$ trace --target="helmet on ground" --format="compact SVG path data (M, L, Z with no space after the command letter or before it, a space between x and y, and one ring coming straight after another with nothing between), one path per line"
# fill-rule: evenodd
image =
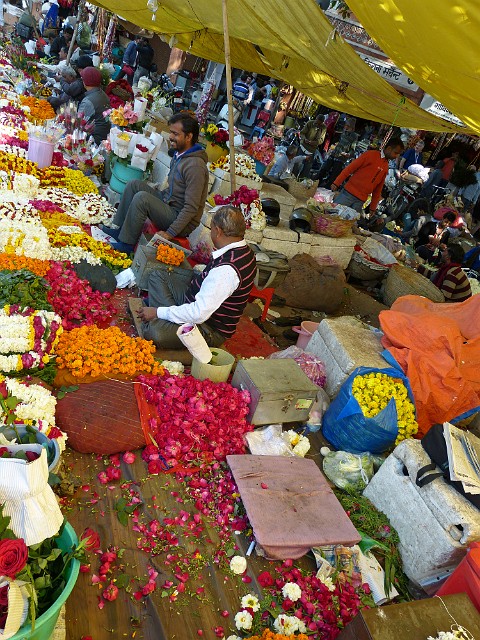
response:
M313 220L313 216L311 212L305 207L299 207L293 211L290 217L289 222L289 226L291 230L298 232L306 233L310 233L312 225Z

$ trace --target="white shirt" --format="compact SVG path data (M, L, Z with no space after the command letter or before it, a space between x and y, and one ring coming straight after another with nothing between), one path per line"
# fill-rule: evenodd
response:
M179 306L157 307L157 317L177 324L189 323L200 324L205 323L221 305L239 286L240 280L236 271L232 266L226 264L213 268L204 279L200 289L192 303L187 303ZM216 259L230 249L246 246L246 242L243 240L238 242L234 242L222 248L212 252L212 258Z

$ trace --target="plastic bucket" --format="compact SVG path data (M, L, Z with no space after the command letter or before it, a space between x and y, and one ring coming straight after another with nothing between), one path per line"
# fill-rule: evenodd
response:
M317 330L319 323L308 321L303 321L300 327L298 326L292 327L292 329L295 333L299 334L297 339L296 346L302 349L305 349L313 334Z
M116 161L112 161L111 168L112 175L109 182L111 189L120 194L122 194L128 182L136 179L140 180L144 178L144 171Z
M80 562L76 559L72 559L69 564L66 571L66 577L67 581L64 590L61 595L51 607L35 620L35 629L32 633L31 625L27 625L21 628L17 633L12 636L10 640L18 640L22 639L37 640L49 640L55 628L61 609L74 587L79 574ZM66 523L63 531L58 540L58 546L64 551L70 550L72 546L78 545L78 539L76 533L69 523Z
M255 160L255 165L256 173L260 176L264 174L267 165L257 160Z
M225 382L227 381L234 363L235 359L229 352L221 349L212 347L211 350L215 364L204 364L200 362L195 358L192 360L191 375L199 380L209 379L213 382Z
M36 437L37 443L43 446L47 450L48 470L53 473L57 470L60 462L60 450L59 445L56 439L51 439L44 433L33 427L36 431ZM12 440L16 438L16 433L12 427L2 429L2 432L8 440ZM27 432L27 428L22 424L14 425L20 437L23 437Z
M38 163L39 170L51 165L54 151L54 144L50 142L44 141L29 135L28 156L28 160Z
M480 613L480 543L474 541L470 546L466 555L451 575L447 579L435 595L440 596L465 592Z

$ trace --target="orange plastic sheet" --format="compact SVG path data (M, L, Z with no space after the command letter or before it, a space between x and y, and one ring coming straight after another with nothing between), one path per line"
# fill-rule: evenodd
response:
M419 428L419 437L423 436L433 424L452 420L480 406L480 295L476 295L461 303L434 303L425 298L417 296L399 297L390 310L381 312L379 318L383 333L382 344L392 354L408 377L411 385L416 405Z

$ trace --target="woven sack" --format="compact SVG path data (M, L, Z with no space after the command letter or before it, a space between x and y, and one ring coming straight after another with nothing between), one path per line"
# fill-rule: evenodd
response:
M387 266L375 263L367 259L365 259L359 251L354 251L350 262L347 269L350 276L363 281L373 281L382 279L387 273L389 269Z
M391 306L399 297L409 295L416 295L425 297L435 302L445 302L444 297L440 290L427 278L410 268L397 264L391 268L385 283L383 298L384 304Z
M350 234L354 220L346 220L335 215L324 213L315 213L314 220L314 228L317 233L329 237L340 237Z
M56 425L68 434L68 444L77 451L85 453L111 454L139 448L146 445L141 424L133 383L114 380L108 380L80 385L78 390L67 394L57 402L56 413Z
M294 197L298 200L306 200L314 195L316 191L316 186L315 182L311 187L308 188L294 178L288 178L284 181L286 181L288 185L288 192Z
M112 94L118 97L122 100L126 102L132 100L132 94L125 89L119 86L115 86L111 91Z

